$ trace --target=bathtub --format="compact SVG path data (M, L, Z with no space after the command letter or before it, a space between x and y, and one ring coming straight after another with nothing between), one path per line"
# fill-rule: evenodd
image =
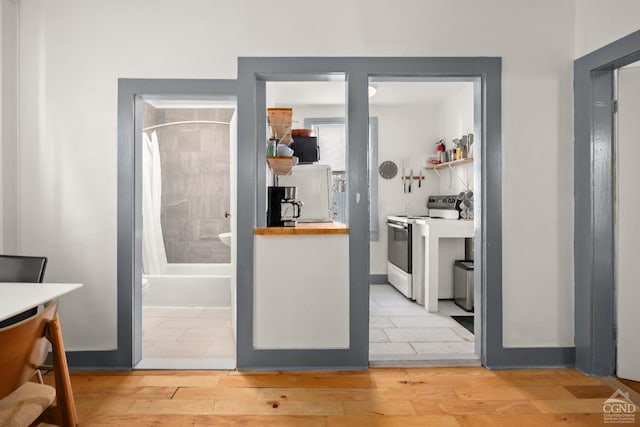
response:
M231 307L231 264L177 264L167 264L165 274L159 275L143 275L143 279L148 279L148 289L143 296L143 306L150 306L210 307Z

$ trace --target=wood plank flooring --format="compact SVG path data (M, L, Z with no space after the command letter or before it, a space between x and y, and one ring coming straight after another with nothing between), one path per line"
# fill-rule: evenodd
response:
M373 369L355 372L266 372L200 371L73 372L71 378L81 426L316 426L321 427L358 426L557 426L564 425L603 426L602 404L615 390L617 383L586 376L572 369L550 369L507 371L491 371L478 367L455 368L393 369ZM631 399L640 407L640 395L631 390ZM53 382L52 374L45 375L46 382ZM640 426L640 413L636 421Z
M640 382L624 379L620 379L619 381L621 382L632 389L640 393Z

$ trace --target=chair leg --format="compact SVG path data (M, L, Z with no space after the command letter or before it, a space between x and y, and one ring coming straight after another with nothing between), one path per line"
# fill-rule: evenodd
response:
M46 337L51 342L52 350L57 404L62 420L63 427L75 427L78 423L77 414L69 374L60 325L58 314L56 314L55 318L47 323L47 328Z

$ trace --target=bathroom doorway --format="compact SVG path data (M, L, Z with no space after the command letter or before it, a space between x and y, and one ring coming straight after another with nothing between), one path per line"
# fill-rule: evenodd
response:
M235 327L235 257L233 238L235 226L235 173L237 141L235 101L167 98L148 96L143 98L141 132L142 150L142 255L141 360L135 367L139 369L234 369L236 360Z

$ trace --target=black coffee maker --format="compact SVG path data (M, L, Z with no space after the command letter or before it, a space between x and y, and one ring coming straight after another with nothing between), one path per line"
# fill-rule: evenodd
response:
M286 187L270 186L268 190L267 227L295 227L297 222L296 219L300 217L301 208L303 203L296 200L297 191L297 187Z

